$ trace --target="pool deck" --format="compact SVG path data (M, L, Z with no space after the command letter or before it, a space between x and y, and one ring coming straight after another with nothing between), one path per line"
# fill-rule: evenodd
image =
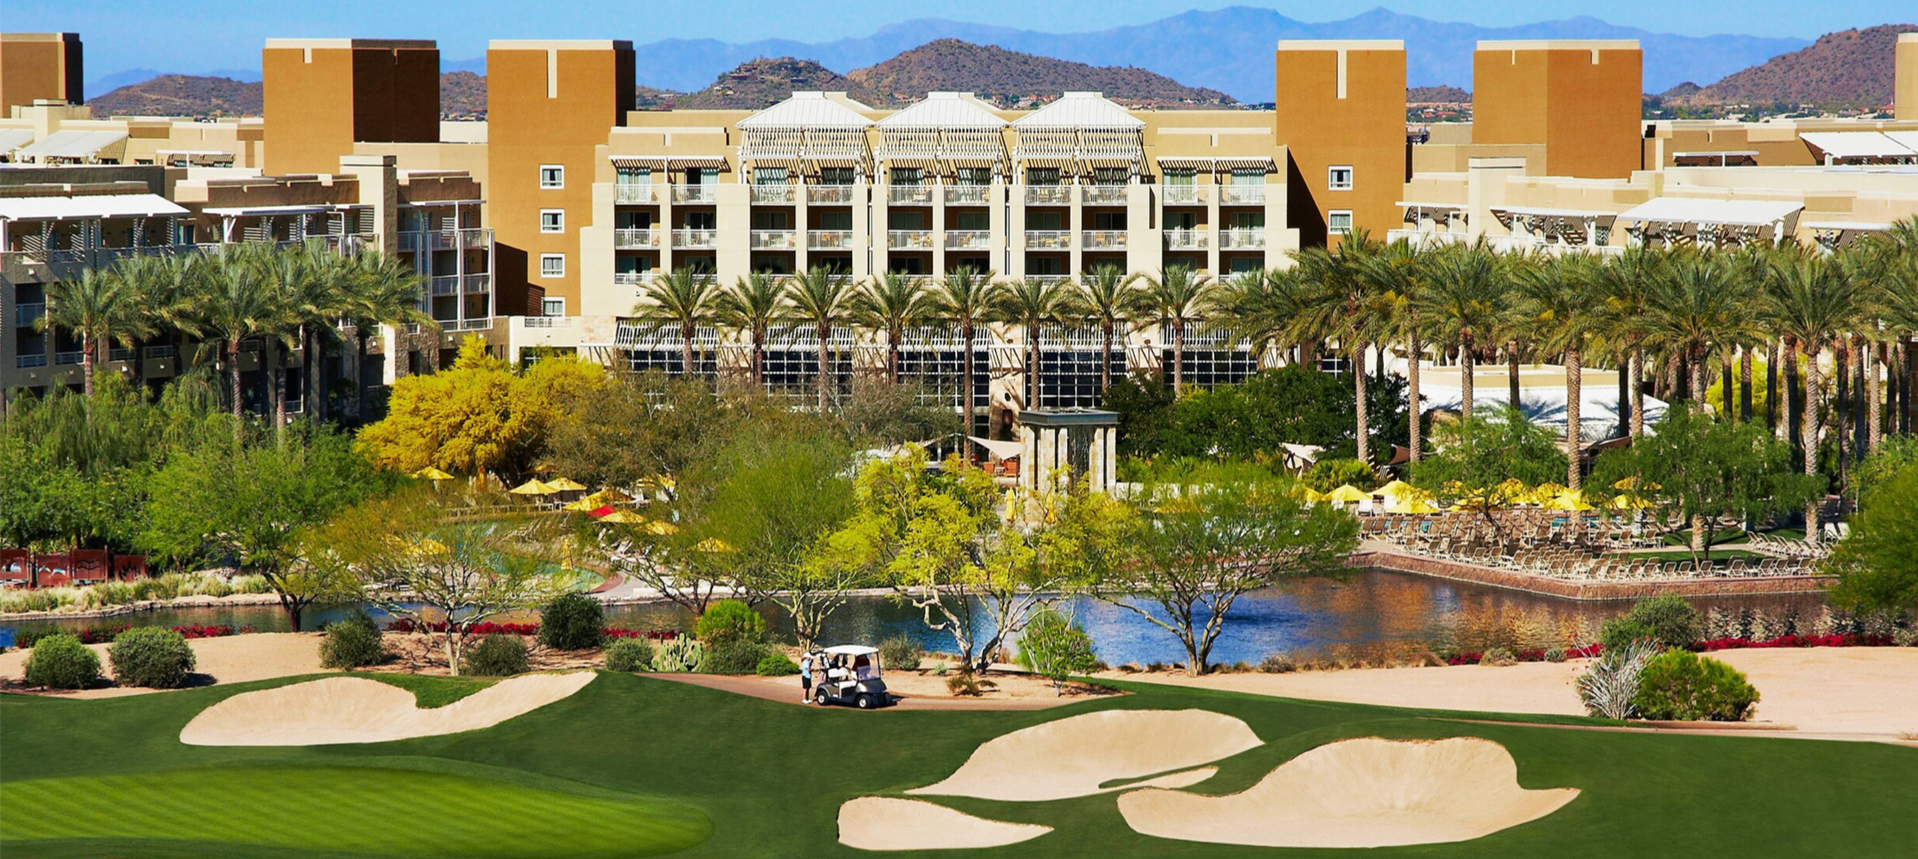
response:
M1369 542L1347 558L1349 565L1484 585L1566 599L1586 601L1634 600L1655 595L1668 594L1686 597L1776 595L1824 592L1836 579L1826 575L1742 577L1706 577L1637 581L1571 580L1411 554L1389 544Z

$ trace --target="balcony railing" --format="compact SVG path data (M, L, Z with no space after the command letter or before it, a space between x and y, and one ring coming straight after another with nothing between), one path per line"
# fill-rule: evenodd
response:
M176 347L171 345L162 345L158 346L148 346L143 348L142 353L145 360L152 360L168 359L176 356Z
M807 235L807 245L810 250L850 250L853 245L853 233L849 230L810 230Z
M1230 185L1220 185L1220 201L1222 205L1234 204L1243 205L1262 205L1266 199L1266 186L1261 184Z
M469 295L484 294L490 291L491 285L490 273L466 274L464 292Z
M890 204L899 205L929 205L933 201L934 186L918 185L894 185L887 188L887 199Z
M431 295L438 297L455 295L459 293L460 285L460 278L456 275L448 275L444 276L436 276L429 279Z
M750 234L750 245L751 249L774 250L792 250L797 248L796 233L791 230L752 230Z
M790 204L795 202L797 198L797 186L789 184L756 184L751 186L751 202L755 204Z
M1025 204L1056 205L1062 205L1069 204L1072 199L1072 186L1060 185L1056 186L1027 186L1023 196Z
M992 186L988 185L949 185L944 187L944 199L947 205L960 204L984 204L990 202Z
M947 249L958 250L984 250L990 247L990 231L976 230L947 230L945 234L945 245Z
M889 230L887 234L887 244L889 249L899 250L903 249L920 250L929 250L934 247L933 234L928 230Z
M1127 230L1089 230L1083 232L1081 241L1083 250L1122 250L1126 248Z
M1081 202L1090 205L1124 205L1127 200L1127 185L1087 185L1080 188Z
M492 240L492 230L488 228L474 228L461 230L461 244L464 249L484 248L490 245Z
M399 252L417 252L423 243L421 234L417 232L402 232L397 235L398 248Z
M1033 283L1044 284L1069 284L1072 279L1070 275L1056 274L1037 274L1035 275L1028 275L1023 279Z
M697 185L678 185L672 186L672 198L674 203L715 203L717 198L717 185L711 184L699 184Z
M820 205L847 205L852 203L855 189L850 185L812 185L807 187L807 200L809 204Z
M645 184L619 184L615 186L615 204L647 204L656 202L657 198L654 185L647 183Z
M1025 244L1028 249L1055 249L1064 250L1070 248L1073 233L1069 231L1059 230L1027 230L1024 235L1025 239Z
M1164 235L1167 250L1206 250L1209 244L1207 232L1201 229L1177 229L1165 231Z
M108 353L108 362L125 362L133 360L137 351L131 348L117 347L112 347Z
M1266 245L1266 235L1263 229L1234 228L1221 231L1220 249L1263 249Z
M1210 186L1190 185L1163 185L1162 195L1164 203L1168 205L1206 205L1210 199Z
M576 317L564 316L528 316L522 317L525 328L539 328L552 329L573 327Z
M649 275L649 272L631 271L614 272L613 280L616 285L634 286L643 285Z
M83 363L84 357L84 353L81 351L66 351L54 353L54 365L70 365Z
M658 231L651 228L619 228L614 231L614 245L616 249L646 249L657 248L659 243Z
M16 305L15 322L16 326L30 326L34 324L46 314L46 303L24 303Z
M48 357L43 353L38 354L22 354L17 356L16 361L16 368L23 369L43 367L47 366L48 362Z
M677 229L673 231L673 248L708 249L716 247L716 230Z

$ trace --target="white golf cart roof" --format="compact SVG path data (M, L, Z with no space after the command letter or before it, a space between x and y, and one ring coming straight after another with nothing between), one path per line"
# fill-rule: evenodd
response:
M838 655L870 655L875 654L879 651L873 647L857 645L837 645L821 649L823 653Z

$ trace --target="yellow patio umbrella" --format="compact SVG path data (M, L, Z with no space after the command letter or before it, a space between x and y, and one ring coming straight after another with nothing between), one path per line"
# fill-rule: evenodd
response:
M1349 484L1344 484L1325 494L1325 500L1340 503L1356 503L1365 501L1370 499L1370 494Z
M1431 503L1423 493L1406 493L1397 496L1385 509L1385 513L1408 515L1439 513L1440 509Z
M557 478L546 483L557 491L582 491L589 488L569 479L564 477Z
M589 512L603 505L595 503L590 499L584 498L562 506L561 510L572 512Z
M1645 491L1654 491L1661 488L1659 484L1649 481L1642 481L1636 476L1629 476L1612 484L1613 488L1630 492Z
M1566 491L1567 487L1556 483L1545 483L1533 488L1523 502L1545 507L1550 505L1553 500Z
M1551 502L1545 505L1548 509L1570 511L1587 511L1595 509L1591 504L1584 500L1582 491L1568 490L1553 498Z
M1419 492L1414 486L1401 480L1394 479L1372 491L1373 495L1382 496L1389 500L1395 499L1399 496Z
M1616 496L1607 506L1614 509L1623 510L1638 510L1650 508L1652 504L1633 494Z
M455 476L431 466L429 466L412 473L410 476L414 478L438 481L453 479Z
M610 488L604 488L588 497L598 502L606 504L632 502L633 497L616 489Z
M647 532L656 536L667 536L678 532L679 528L671 523L661 520L656 519L647 523L645 529ZM617 513L611 515L620 515Z
M616 511L601 517L597 521L619 524L640 524L648 521L645 517L626 511Z
M714 553L737 552L736 548L724 541L709 537L694 546L697 551Z
M511 494L528 495L549 495L558 491L551 486L535 478L509 490Z
M1297 487L1296 495L1303 500L1309 502L1322 502L1326 500L1326 495L1300 483Z

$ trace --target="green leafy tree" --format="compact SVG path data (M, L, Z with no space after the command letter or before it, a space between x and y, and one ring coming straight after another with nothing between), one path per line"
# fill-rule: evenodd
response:
M1918 565L1912 562L1918 555L1918 467L1907 467L1894 475L1883 479L1864 497L1856 514L1851 518L1849 535L1837 545L1825 568L1838 576L1838 584L1831 590L1832 601L1855 610L1893 610L1918 611Z
M1017 656L1018 664L1034 674L1046 678L1054 684L1055 694L1063 694L1065 680L1071 675L1087 673L1096 669L1098 662L1090 636L1070 618L1050 605L1036 610L1019 637Z
M678 268L669 273L655 275L642 291L641 298L632 311L641 324L644 337L663 329L674 329L681 339L684 373L696 376L698 365L695 354L696 335L700 327L710 325L722 315L722 296L713 278L688 268Z
M1566 472L1566 458L1552 430L1529 422L1517 409L1496 410L1487 408L1469 417L1435 425L1433 432L1436 451L1412 471L1414 483L1433 492L1440 504L1456 504L1477 510L1496 529L1498 521L1491 516L1491 510L1512 505L1516 500L1514 482L1528 487L1554 481Z

